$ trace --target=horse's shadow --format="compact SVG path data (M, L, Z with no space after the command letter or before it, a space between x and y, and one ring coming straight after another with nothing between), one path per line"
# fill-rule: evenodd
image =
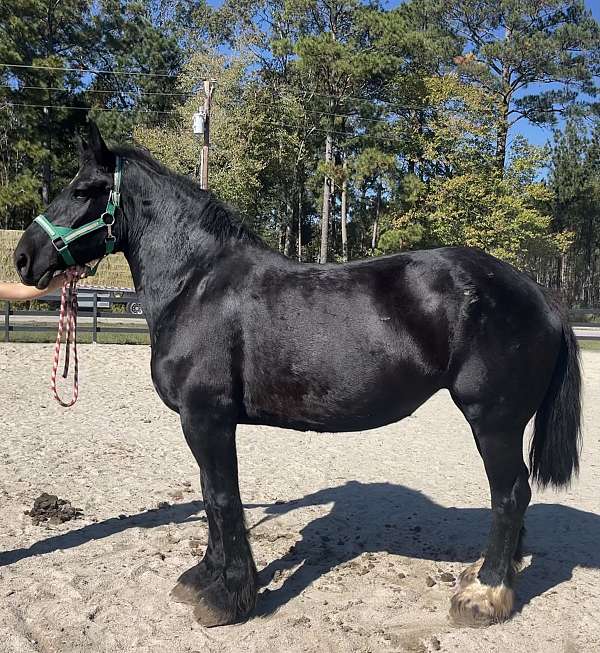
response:
M287 553L264 568L260 574L262 585L268 584L278 570L295 569L278 589L262 594L258 614L269 614L297 596L314 581L341 563L352 560L364 552L381 552L441 562L472 562L484 547L490 520L490 510L481 508L447 508L435 503L419 491L395 484L347 482L283 504L246 504L246 509L265 508L266 515L250 528L250 535L258 534L263 523L302 507L333 504L328 513L309 522L301 531L301 537ZM532 553L532 563L518 578L519 609L534 597L571 578L575 566L600 569L600 515L556 504L534 504L527 512L526 553ZM116 534L132 527L150 528L170 523L192 522L206 519L197 514L204 506L199 500L95 523L41 540L28 547L0 553L0 567L31 557L68 549Z
M325 489L286 504L266 506L267 516L259 524L276 516L304 506L333 504L329 512L307 524L301 531L301 538L285 556L270 563L261 573L261 584L267 585L278 570L296 568L279 588L264 594L258 609L259 614L269 614L296 596L317 579L338 565L351 560L364 552L382 552L434 561L471 563L484 551L492 512L482 508L448 508L435 503L422 493L403 486L386 483L369 483L349 482L344 485ZM535 504L530 507L526 516L525 554L532 554L531 564L519 576L517 588L517 610L521 609L533 598L572 577L573 569L578 566L600 569L600 515L557 504Z

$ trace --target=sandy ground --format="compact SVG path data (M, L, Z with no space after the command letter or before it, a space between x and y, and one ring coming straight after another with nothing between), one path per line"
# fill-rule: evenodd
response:
M161 404L150 383L148 348L104 345L82 347L81 401L68 412L54 404L46 387L52 350L48 345L0 345L0 651L5 652L238 652L521 651L531 653L600 651L600 353L585 353L585 447L582 475L569 491L535 493L527 518L530 566L519 576L517 613L506 623L479 630L451 626L446 615L453 582L441 580L442 573L455 575L482 550L489 521L487 482L467 425L446 394L439 393L413 416L396 425L366 433L323 435L264 428L240 428L238 437L242 494L255 557L265 584L255 617L244 624L208 630L195 623L188 607L172 602L167 595L180 573L197 562L207 540L207 527L199 497L198 472L180 431L177 418ZM83 518L60 525L34 525L25 512L42 490L59 495L83 510Z

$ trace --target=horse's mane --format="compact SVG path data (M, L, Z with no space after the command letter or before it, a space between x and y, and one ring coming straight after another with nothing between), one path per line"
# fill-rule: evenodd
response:
M202 189L196 181L189 177L175 172L159 162L146 150L133 146L121 145L110 148L112 152L123 158L141 163L152 172L162 176L168 177L175 190L187 197L195 206L202 207L200 221L204 229L222 241L232 238L239 240L266 247L261 238L239 218L234 209L219 200L210 192Z

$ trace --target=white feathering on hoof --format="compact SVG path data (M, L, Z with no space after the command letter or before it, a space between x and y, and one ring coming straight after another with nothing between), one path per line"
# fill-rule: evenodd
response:
M477 576L485 559L481 558L462 572L458 578L455 592L451 600L450 616L454 622L461 625L478 626L484 626L503 621L509 617L512 611L514 603L514 591L509 587L503 584L496 586L483 585Z

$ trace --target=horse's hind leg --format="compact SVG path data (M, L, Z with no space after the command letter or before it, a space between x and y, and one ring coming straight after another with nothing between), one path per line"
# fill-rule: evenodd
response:
M485 625L507 619L512 611L514 601L513 582L520 559L524 515L531 497L528 468L524 464L522 452L523 428L502 429L492 428L490 422L482 428L480 419L470 419L473 430L485 467L491 491L492 525L484 557L462 572L458 580L456 592L452 598L450 614L455 621L472 625Z
M238 473L235 440L235 424L228 419L208 416L207 411L202 414L182 415L182 425L186 439L199 465L202 490L209 529L209 539L204 558L199 564L182 574L172 592L173 599L194 605L194 614L198 621L206 626L215 626L233 623L247 617L256 604L256 569L247 537L238 483Z

